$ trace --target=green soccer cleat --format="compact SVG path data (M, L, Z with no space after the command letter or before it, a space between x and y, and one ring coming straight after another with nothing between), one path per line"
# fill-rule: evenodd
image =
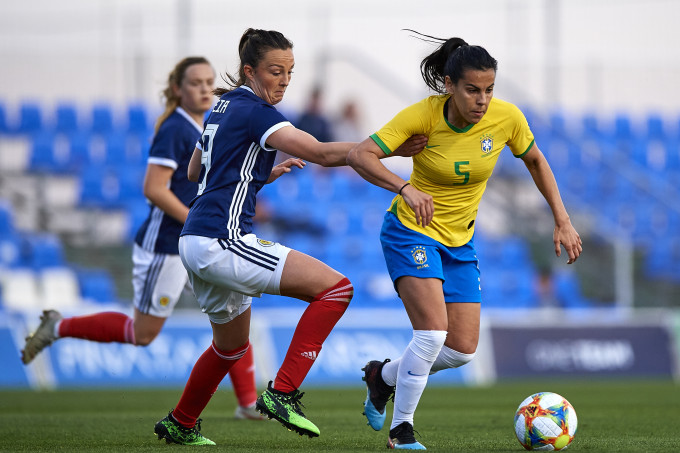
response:
M154 431L157 436L159 441L165 439L168 444L174 443L184 445L216 445L216 443L205 437L199 432L201 419L198 419L196 425L191 428L187 428L179 424L172 416L172 410L168 415L157 423L154 428Z
M276 419L288 429L296 432L301 435L308 435L310 438L319 436L320 432L318 428L310 421L305 416L301 409L302 404L300 400L304 394L296 390L286 393L275 390L272 386L272 381L270 381L267 390L257 399L256 408L259 412L271 419L272 418Z
M56 324L62 319L62 315L57 310L44 310L40 318L41 322L37 329L33 333L26 337L26 343L22 351L22 363L28 364L45 348L53 343L57 338L54 332Z

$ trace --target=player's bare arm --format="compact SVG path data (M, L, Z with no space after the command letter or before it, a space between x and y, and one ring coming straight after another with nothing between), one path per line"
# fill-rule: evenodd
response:
M552 211L555 223L553 238L556 256L561 256L561 250L560 245L564 247L568 255L568 264L573 264L582 252L582 242L580 236L572 225L568 214L562 201L556 181L548 163L540 149L534 144L532 147L522 158L534 181L537 187L546 200Z

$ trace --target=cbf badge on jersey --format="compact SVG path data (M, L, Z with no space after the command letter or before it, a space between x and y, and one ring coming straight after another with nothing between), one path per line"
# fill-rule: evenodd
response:
M411 250L411 254L413 259L417 266L417 269L421 269L429 266L427 263L427 256L425 248L421 246L417 246Z
M491 134L484 134L480 139L481 151L485 154L489 154L493 149L493 135Z

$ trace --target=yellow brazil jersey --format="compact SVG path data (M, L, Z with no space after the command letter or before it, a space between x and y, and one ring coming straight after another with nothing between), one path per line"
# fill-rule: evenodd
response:
M412 135L423 134L428 136L428 143L425 150L413 157L413 171L409 181L415 188L432 196L434 201L434 217L430 225L424 228L417 224L412 210L398 194L394 199L390 208L406 227L424 234L450 247L462 246L472 238L479 203L502 149L507 145L516 157L521 157L533 146L534 138L525 118L517 107L507 102L493 98L485 114L479 123L470 125L464 129L458 129L448 122L445 115L445 105L451 95L436 95L427 98L404 109L382 128L371 137L388 155Z

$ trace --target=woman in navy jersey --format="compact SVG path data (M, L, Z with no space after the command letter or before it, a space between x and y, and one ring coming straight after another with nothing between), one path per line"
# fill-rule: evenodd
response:
M149 216L137 232L133 253L134 318L113 311L63 319L57 310L45 310L39 330L28 338L22 356L24 363L29 363L42 349L61 337L79 338L99 342L117 342L146 346L155 339L173 310L188 282L188 277L179 257L178 246L179 236L189 211L188 205L197 192L197 183L187 180L187 169L197 139L203 130L202 123L206 113L212 107L215 72L207 59L200 57L189 57L179 61L169 75L167 85L163 92L166 106L164 111L157 119L144 182L144 194L151 204ZM254 409L257 396L252 352L250 350L229 373L239 403L234 417L242 419L265 419ZM290 166L293 162L285 162L282 167Z
M159 439L188 445L215 444L199 433L198 418L227 372L249 348L250 307L252 298L265 293L293 297L310 303L299 321L285 358L275 378L257 401L257 410L302 435L319 436L319 429L305 417L300 407L301 393L298 389L320 351L324 341L345 311L353 295L353 286L345 276L316 259L282 245L258 238L251 232L257 192L272 179L272 169L277 151L324 166L346 165L346 156L355 143L319 142L309 134L294 127L274 106L282 100L291 78L294 62L291 42L278 31L247 29L239 43L240 66L237 77L227 76L229 87L214 91L220 98L208 118L189 165L188 178L199 182L198 195L193 201L180 238L179 251L201 308L209 317L213 331L213 343L197 361L177 406L154 427ZM424 148L426 137L416 137L404 144L398 155L413 155Z

